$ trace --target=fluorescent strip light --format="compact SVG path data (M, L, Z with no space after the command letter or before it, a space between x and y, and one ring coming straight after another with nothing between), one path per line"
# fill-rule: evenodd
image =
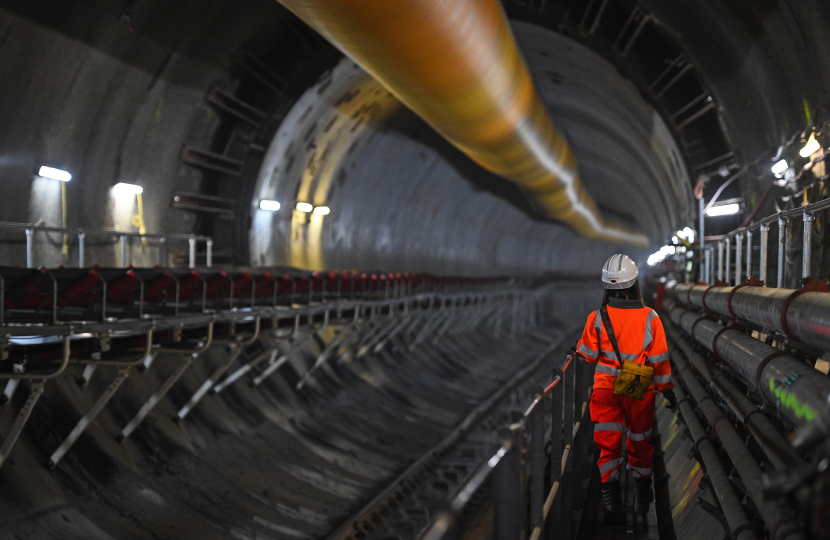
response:
M804 158L808 157L817 151L821 149L820 144L816 140L814 134L811 134L809 139L805 146L800 150L799 155Z
M774 174L779 175L784 173L788 169L788 165L786 160L782 159L772 166L771 170Z
M72 176L69 172L62 170L46 166L41 166L38 173L41 177L67 182L71 180Z
M328 215L330 212L330 208L326 206L319 206L314 208L313 213L313 214L318 215Z
M261 200L259 206L260 210L273 211L278 211L281 206L278 201L270 200Z
M296 210L299 211L308 213L312 212L314 207L310 203L302 202L298 202L296 205Z
M719 216L737 214L740 210L740 205L736 203L728 204L717 206L710 207L706 212L708 216L712 217Z
M121 182L112 187L114 191L123 194L132 194L137 195L143 193L143 187L134 184L126 183Z

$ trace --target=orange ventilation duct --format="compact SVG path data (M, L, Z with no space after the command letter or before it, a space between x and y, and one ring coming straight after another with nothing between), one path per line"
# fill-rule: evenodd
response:
M582 235L619 243L647 246L649 241L644 234L612 225L602 218L593 200L582 187L578 176L576 158L564 138L554 127L535 89L527 67L514 40L499 0L278 0L359 64L454 145L483 167L515 182L530 192L548 217L566 223Z

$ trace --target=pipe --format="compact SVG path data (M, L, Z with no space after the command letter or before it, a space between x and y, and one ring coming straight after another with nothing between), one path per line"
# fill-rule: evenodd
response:
M786 301L797 291L793 290L751 286L743 287L734 292L730 301L729 296L735 288L723 286L710 287L703 285L678 285L673 288L675 297L690 308L700 308L731 318L730 307L738 318L814 346L822 351L830 351L830 294L819 292L806 292L793 298L786 309L785 317L781 318ZM782 323L783 319L786 323L786 329Z
M669 319L709 350L717 353L720 358L731 366L743 380L760 392L795 426L802 427L817 417L830 395L830 378L801 361L736 329L728 329L721 324L679 307L672 307L674 303L668 300Z
M779 501L765 499L761 479L764 473L731 423L720 408L690 372L684 361L674 357L672 361L680 367L675 374L684 384L711 426L749 492L763 520L770 532L770 537L779 540L804 538L794 521L794 512Z
M678 332L670 325L666 325L666 332L669 338L669 349L672 357L680 366L681 375L684 370L678 348L696 370L709 384L749 430L769 460L777 470L782 470L803 464L803 460L784 437L772 424L766 416L758 413L759 409L740 391L711 363L695 352L691 345L679 336Z
M751 528L752 523L748 517L730 482L711 440L700 423L682 388L676 385L675 392L679 401L679 410L684 422L688 428L721 508L735 540L742 540L759 539L758 535Z
M428 0L389 1L385 0L278 0L286 7L355 61L450 142L485 169L510 179L530 192L546 217L564 222L584 236L645 247L650 243L644 234L607 223L579 181L576 158L562 134L556 130L535 88L527 67L514 40L501 4L496 0L458 0L451 2Z

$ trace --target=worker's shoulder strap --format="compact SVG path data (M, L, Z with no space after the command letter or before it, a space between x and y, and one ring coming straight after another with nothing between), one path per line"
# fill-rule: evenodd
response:
M622 368L622 359L612 325L607 310L606 306L601 306L600 313L603 324L611 342L621 368Z

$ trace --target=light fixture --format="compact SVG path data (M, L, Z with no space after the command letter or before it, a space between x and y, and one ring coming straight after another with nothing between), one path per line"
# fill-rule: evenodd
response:
M143 187L134 184L119 182L113 186L113 191L120 194L131 194L138 195L143 193Z
M330 208L326 206L318 206L313 209L313 214L318 215L328 215L330 212Z
M771 169L775 175L780 175L784 173L788 168L788 164L785 159L781 159L781 160L774 164Z
M808 157L822 148L815 138L815 134L812 132L805 146L799 151L799 155L804 158Z
M736 203L727 204L716 206L712 206L707 210L706 214L711 217L728 215L737 214L740 210L740 205Z
M299 211L303 212L308 213L312 212L314 208L312 204L304 202L298 202L296 205L296 210Z
M278 201L270 200L261 200L259 204L259 209L267 211L278 211L281 206Z
M67 182L71 180L72 176L69 172L63 170L50 167L46 166L41 166L39 169L38 175L45 178L57 180L64 182Z

